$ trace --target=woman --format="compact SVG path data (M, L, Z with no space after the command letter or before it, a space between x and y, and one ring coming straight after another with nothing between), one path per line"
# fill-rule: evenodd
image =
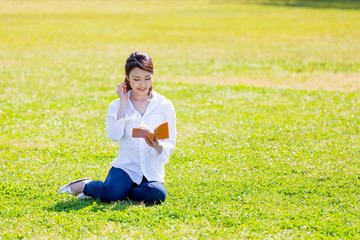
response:
M98 198L102 201L108 202L124 200L127 197L132 200L148 203L159 203L165 201L167 193L164 183L164 164L168 163L170 155L174 152L176 141L176 119L174 107L170 100L152 90L153 74L154 72L152 60L146 53L134 52L128 58L125 65L125 82L118 84L117 89L117 94L119 98L110 103L106 120L108 137L113 141L119 142L119 149L117 158L111 163L112 167L107 175L105 182L98 181L94 181L90 178L81 179L66 185L59 190L59 194L66 192L76 196L80 199L89 198ZM154 139L148 138L132 138L132 129L141 126L147 126L152 130L164 122L168 122L169 130L169 139L159 140L155 134Z

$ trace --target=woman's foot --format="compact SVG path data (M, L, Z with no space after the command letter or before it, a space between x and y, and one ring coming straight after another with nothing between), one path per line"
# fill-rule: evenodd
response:
M93 199L93 197L92 196L88 196L83 193L79 193L79 194L75 196L80 200L89 199Z
M93 180L90 178L83 178L70 183L62 187L58 192L59 193L68 193L71 195L77 195L82 192L85 186L85 184Z
M82 181L76 182L70 185L71 191L72 191L72 195L76 195L75 196L81 193L82 193L86 183L90 182L91 181L93 180L86 180Z

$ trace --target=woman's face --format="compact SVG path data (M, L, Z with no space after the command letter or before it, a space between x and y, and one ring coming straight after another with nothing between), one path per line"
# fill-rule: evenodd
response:
M149 90L152 85L153 78L153 74L150 72L143 70L139 68L135 68L130 71L129 78L130 85L133 91L133 93L141 95L148 95Z

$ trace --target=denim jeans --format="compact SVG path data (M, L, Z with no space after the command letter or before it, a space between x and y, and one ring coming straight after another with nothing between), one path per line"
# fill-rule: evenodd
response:
M112 167L109 171L108 175L106 178L105 182L99 181L92 181L86 184L83 191L85 195L94 197L95 199L98 198L102 201L106 202L119 201L123 200L127 197L132 200L141 202L150 203L157 203L164 202L167 194L167 192L164 184L160 182L154 181L149 181L144 177L142 181L139 185L133 182L127 173L123 170L119 168Z

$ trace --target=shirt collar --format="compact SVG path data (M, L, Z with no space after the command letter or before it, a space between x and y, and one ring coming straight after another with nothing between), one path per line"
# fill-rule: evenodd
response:
M152 97L150 102L149 105L148 105L146 110L144 116L150 114L160 103L158 93L156 93L153 89L152 91Z
M159 97L158 93L153 90L152 91L152 97L143 116L150 114L160 103ZM130 103L130 106L135 110L130 99L130 97L132 93L132 88L128 93L128 103Z

